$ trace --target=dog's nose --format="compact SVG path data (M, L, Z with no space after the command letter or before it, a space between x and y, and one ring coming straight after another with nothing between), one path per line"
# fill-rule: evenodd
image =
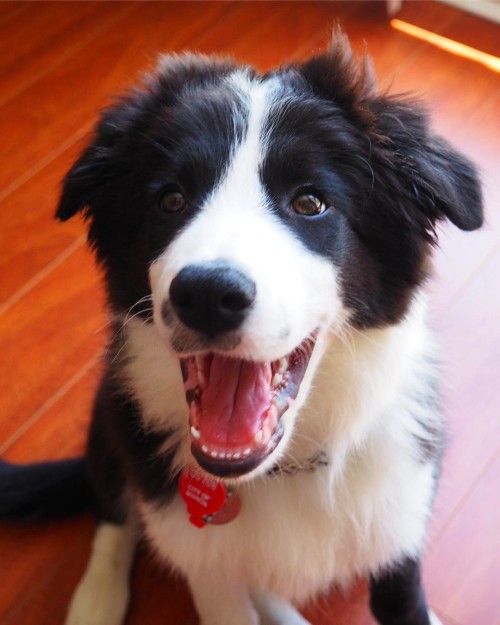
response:
M170 288L170 301L177 315L185 325L212 337L224 332L238 328L247 316L256 297L256 286L253 280L240 270L225 262L218 261L189 265L181 270L172 281Z

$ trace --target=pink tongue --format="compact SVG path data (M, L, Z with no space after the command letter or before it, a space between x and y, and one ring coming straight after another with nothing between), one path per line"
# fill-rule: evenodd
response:
M222 445L243 445L252 441L255 435L261 428L264 417L271 403L271 367L269 363L259 363L228 358L216 354L204 357L204 365L205 384L201 396L201 416L197 426L204 440Z

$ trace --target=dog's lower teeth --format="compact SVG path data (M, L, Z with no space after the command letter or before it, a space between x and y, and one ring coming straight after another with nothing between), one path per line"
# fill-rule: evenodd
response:
M193 426L192 425L190 432L191 430L191 435L197 440L199 440L201 437L201 433Z
M263 438L263 431L261 430L255 434L254 441L258 444L260 444L262 442Z
M272 380L272 386L276 388L277 387L282 383L283 379L283 375L277 372L274 376Z

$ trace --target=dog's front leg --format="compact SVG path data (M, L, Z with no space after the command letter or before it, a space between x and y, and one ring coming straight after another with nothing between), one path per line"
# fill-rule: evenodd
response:
M213 577L209 569L204 577L192 577L188 580L193 600L200 618L201 625L260 625L260 621L251 601L247 587L234 581Z
M110 523L103 523L97 529L93 544L90 560L85 573L74 594L70 605L65 625L121 625L124 620L129 600L129 578L136 542L136 527L132 524L115 525Z

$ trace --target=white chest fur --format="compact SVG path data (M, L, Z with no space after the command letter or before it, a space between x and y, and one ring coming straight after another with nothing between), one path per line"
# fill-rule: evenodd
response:
M147 534L157 551L166 561L189 577L202 575L204 569L214 578L238 579L248 585L265 588L299 602L324 589L333 581L343 585L357 575L374 571L405 555L414 556L421 551L435 485L434 465L420 457L417 440L428 437L439 419L414 398L425 392L429 351L433 349L425 327L423 303L418 301L411 314L399 327L353 334L343 340L335 339L321 363L307 401L301 411L284 460L303 460L321 448L327 452L330 464L311 474L301 473L295 476L260 477L239 487L243 510L231 524L200 529L190 526L183 501L178 497L161 509L142 502L141 511ZM160 349L152 327L129 324L129 353L131 357L126 376L150 424L156 427L172 425L172 418L185 428L186 439L178 461L188 457L187 419L181 393L170 388L159 391L158 381L171 379L171 357Z

